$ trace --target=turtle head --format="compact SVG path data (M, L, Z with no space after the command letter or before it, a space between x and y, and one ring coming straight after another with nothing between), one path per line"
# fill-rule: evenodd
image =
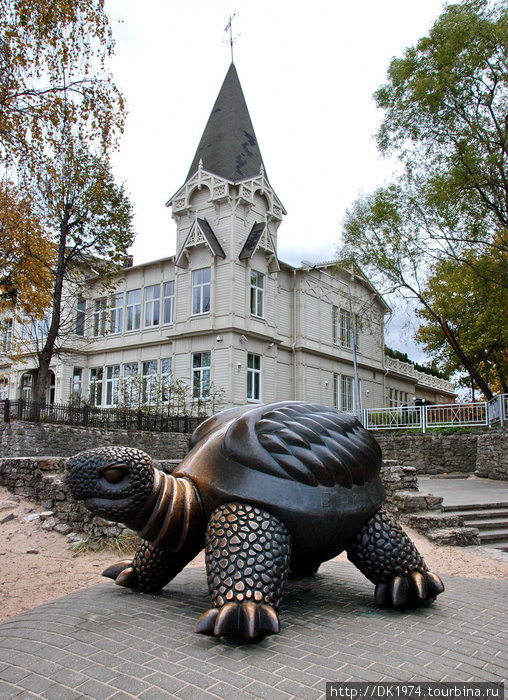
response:
M78 453L67 461L68 483L73 497L77 500L83 501L86 507L95 514L109 520L127 522L133 519L142 508L152 491L154 480L154 469L151 458L145 453L137 449L126 447L108 446Z

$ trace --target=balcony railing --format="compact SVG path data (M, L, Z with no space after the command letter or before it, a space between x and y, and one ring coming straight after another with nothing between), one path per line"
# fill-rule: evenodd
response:
M420 386L424 386L451 394L455 394L455 387L453 383L435 376L418 370L411 364L385 355L385 367L388 369L403 375L414 378Z

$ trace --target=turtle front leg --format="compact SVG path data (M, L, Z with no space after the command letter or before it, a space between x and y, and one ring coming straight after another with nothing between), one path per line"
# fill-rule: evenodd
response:
M139 592L158 592L178 574L199 552L200 548L186 550L176 554L171 551L152 544L145 540L142 540L132 560L122 560L110 566L103 571L102 575L115 580L115 584L131 588Z
M380 509L368 520L354 538L347 551L348 559L371 581L376 584L375 601L381 607L415 606L430 605L440 593L444 591L444 586L439 576L429 571L423 559L414 544L399 525Z
M291 542L290 534L284 523L274 516L251 505L239 503L229 503L217 508L211 515L207 529L205 550L208 584L213 606L199 618L196 625L196 632L216 636L227 636L250 640L260 639L279 631L278 611L289 569Z

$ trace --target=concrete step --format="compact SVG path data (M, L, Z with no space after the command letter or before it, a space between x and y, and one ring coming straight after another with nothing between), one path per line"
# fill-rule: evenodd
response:
M508 522L508 509L500 508L491 508L493 509L450 510L446 510L447 514L461 517L466 520L476 520L499 519L503 519Z
M493 517L486 519L481 519L469 517L464 517L464 524L471 527L476 527L482 531L489 531L495 529L506 529L508 532L508 518L501 518Z
M504 502L479 503L471 504L472 503L465 504L443 505L443 507L446 512L459 511L484 510L497 509L508 509L508 502L504 501Z
M484 531L480 530L479 533L481 544L497 543L508 539L508 526L503 528L494 530L490 530Z

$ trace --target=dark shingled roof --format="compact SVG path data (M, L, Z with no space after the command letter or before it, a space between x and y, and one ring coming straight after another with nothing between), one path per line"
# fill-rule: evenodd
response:
M197 218L197 220L204 235L214 255L225 259L226 256L216 236L211 227L206 219Z
M241 260L250 258L252 256L266 225L265 223L258 223L256 222L253 226L245 243L240 253L239 258Z
M262 158L235 66L231 63L216 101L209 118L187 176L187 180L198 170L200 158L205 170L232 182L237 182L257 176L262 164Z

